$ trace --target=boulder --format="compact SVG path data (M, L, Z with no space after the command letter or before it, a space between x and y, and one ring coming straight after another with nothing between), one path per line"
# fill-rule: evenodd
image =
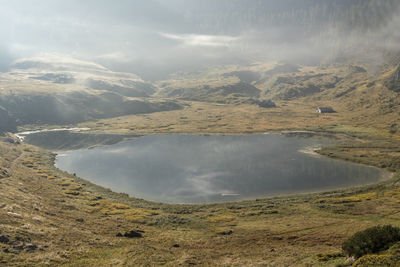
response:
M120 232L116 234L116 237L120 237L135 238L141 238L142 236L141 232L142 233L145 231L138 230L134 231L136 230L130 230L132 231L128 231L123 234L120 233Z
M276 104L271 100L261 100L257 101L258 106L265 108L272 108L276 107Z
M231 230L225 230L227 231L223 231L218 234L222 235L230 235L234 232Z
M24 245L26 250L29 252L31 252L35 251L38 247L37 245L29 243L25 243Z
M0 243L9 243L10 241L9 237L5 235L1 235L0 238Z
M137 231L132 230L124 233L124 237L131 238L141 238L142 236L142 234Z

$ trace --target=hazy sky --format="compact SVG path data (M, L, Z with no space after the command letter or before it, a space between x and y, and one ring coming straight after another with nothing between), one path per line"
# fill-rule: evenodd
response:
M58 53L103 64L114 70L137 73L146 79L161 78L165 75L177 71L190 71L216 64L245 63L259 60L274 59L282 60L293 59L318 58L326 49L330 49L333 32L316 33L318 42L313 37L302 39L297 38L298 31L287 27L241 27L233 20L221 25L210 26L209 16L213 18L224 13L230 2L225 0L215 1L197 0L120 0L116 1L106 0L0 0L0 71L5 71L10 62L17 58L28 57L44 53ZM266 0L271 10L279 10L286 7L280 1ZM302 0L303 5L311 4L322 0ZM232 10L227 10L233 14L240 11L237 6L232 6ZM298 1L286 0L287 4L295 6ZM249 5L258 1L247 1ZM236 3L245 1L231 0ZM320 38L325 34L328 38Z

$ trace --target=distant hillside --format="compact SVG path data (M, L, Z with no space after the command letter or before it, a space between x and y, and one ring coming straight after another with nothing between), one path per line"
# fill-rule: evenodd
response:
M183 108L174 101L155 100L148 97L158 89L151 84L144 81L134 74L113 72L95 63L82 61L66 57L50 55L42 58L34 58L19 60L14 63L12 71L0 74L0 106L4 107L0 111L0 130L7 131L15 131L16 125L31 124L67 124L76 123L88 120L134 114L139 114L178 109Z
M11 67L13 75L17 75L26 79L41 81L56 84L76 85L99 91L108 91L117 93L123 96L132 97L148 97L154 93L156 89L152 84L144 81L137 75L130 73L126 73L114 72L98 64L79 60L59 55L48 54L41 57L36 57L17 60Z
M262 90L257 87L257 83L267 77L275 65L275 63L265 63L255 64L251 66L221 66L217 68L204 70L203 72L189 73L184 74L180 73L172 77L168 80L161 81L157 84L160 89L157 94L158 96L175 98L187 100L204 101L226 103L238 100L256 99L262 96Z
M240 82L218 86L213 87L207 84L196 88L182 88L166 87L162 94L168 97L173 97L187 100L222 101L228 98L249 97L253 97L258 98L261 91L252 85L248 83Z
M276 102L277 106L284 105L290 101L299 102L314 103L315 107L320 106L331 106L340 113L340 117L345 117L355 125L361 125L372 128L383 129L388 132L395 133L400 130L400 66L400 62L393 59L382 65L377 69L368 65L346 64L339 64L315 66L306 66L286 64L274 64L260 63L247 66L229 66L206 70L200 73L182 75L159 83L160 90L159 95L182 99L209 102L239 104L243 103L256 105L264 100Z
M315 94L338 87L342 88L343 82L354 74L361 73L366 74L367 70L359 66L346 66L334 68L304 67L299 65L285 64L273 64L259 63L251 66L221 67L217 69L204 71L195 75L182 75L177 79L174 78L160 83L160 95L170 97L200 101L223 102L235 100L262 99L291 100Z
M22 94L9 96L0 95L0 105L6 108L8 112L18 119L18 124L68 124L102 118L107 118L125 115L149 113L177 109L182 107L173 101L150 101L138 99L128 99L114 93L102 93L96 94L82 91L84 92L73 92L53 94Z
M328 105L341 111L348 112L348 115L361 123L378 122L390 131L395 132L400 124L398 120L400 69L399 62L393 56L391 60L377 68L361 64L342 64L310 66L271 62L262 62L240 66L236 65L222 66L194 73L180 73L168 79L153 85L143 81L134 74L118 73L112 72L99 65L93 63L68 60L68 65L64 62L52 62L41 60L20 61L12 72L0 74L0 104L3 108L1 115L2 129L14 130L16 125L31 124L69 124L98 119L137 114L174 110L183 108L176 100L182 100L238 104L255 104L271 100L279 105L279 101L306 101L310 103ZM139 92L139 88L153 96L129 97L131 92ZM137 88L131 90L129 86Z

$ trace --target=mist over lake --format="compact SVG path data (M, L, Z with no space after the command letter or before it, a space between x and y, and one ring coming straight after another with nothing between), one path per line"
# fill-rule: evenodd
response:
M119 192L125 192L132 196L160 202L183 203L201 203L229 201L274 196L284 194L303 193L349 187L377 182L381 177L382 172L378 169L300 152L304 148L316 147L331 142L325 139L290 137L278 135L225 136L169 135L165 136L146 136L112 145L60 153L57 157L56 166L95 183Z

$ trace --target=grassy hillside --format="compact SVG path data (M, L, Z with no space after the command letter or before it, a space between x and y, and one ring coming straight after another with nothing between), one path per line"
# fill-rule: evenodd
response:
M137 76L133 74L113 72L97 64L69 58L53 56L54 57L35 58L19 60L14 63L13 68L9 73L0 73L0 105L6 110L2 114L2 122L9 121L6 128L10 131L15 130L15 124L21 125L26 124L56 124L60 125L74 123L101 118L109 118L123 115L149 113L177 109L181 109L180 105L173 101L160 99L150 99L149 96L155 92L156 87L143 81Z
M90 92L84 90L82 91L55 93L49 93L45 92L37 93L32 92L9 95L4 95L0 94L0 103L8 112L11 116L17 120L19 125L28 124L52 124L56 125L69 124L96 119L114 117L123 115L149 113L168 110L181 109L180 105L173 101L157 100L151 100L135 98L127 98L115 93L109 93L105 92L99 93Z
M124 135L186 133L247 134L269 132L283 132L287 134L324 135L339 139L341 145L323 148L318 153L331 157L374 166L393 172L378 184L360 187L313 194L286 196L233 203L198 205L174 205L155 203L112 192L54 168L54 154L30 145L13 142L13 135L6 137L0 142L0 190L5 193L0 196L0 263L12 266L52 265L81 266L102 266L107 263L117 266L142 265L208 265L341 266L349 266L352 262L341 250L342 242L359 230L381 224L400 226L400 215L398 208L400 197L399 157L400 135L398 128L400 115L398 94L392 85L398 71L398 65L388 65L373 73L365 65L339 65L320 67L310 67L270 64L257 64L248 67L228 67L197 74L185 91L191 95L176 95L174 99L139 100L149 102L177 102L184 108L147 114L123 116L80 123L75 126L90 128L91 135L77 137L71 134L60 133L68 142L84 145L114 141ZM175 89L183 87L190 78L183 76L159 83L158 97ZM395 261L399 251L395 246L379 255L361 258L359 262ZM235 88L247 92L257 88L259 95L225 94L223 89L240 82L248 85ZM261 99L273 99L278 107L264 108L254 104ZM319 106L331 106L337 113L319 114L314 110ZM103 139L100 132L119 133L110 139ZM31 136L40 144L51 136ZM142 237L131 238L123 236L131 231ZM60 148L64 144L52 143L51 148ZM117 95L118 99L135 100Z
M8 237L0 243L0 262L9 266L58 265L76 266L80 265L97 266L111 263L116 266L137 265L158 265L165 264L169 266L198 264L221 265L248 265L271 264L278 266L292 265L303 266L334 266L347 263L346 257L341 250L341 243L356 231L378 224L390 224L400 226L398 208L400 192L399 175L375 185L332 192L263 199L233 203L198 205L173 205L154 203L129 197L125 194L118 194L56 169L53 165L54 156L50 153L25 144L13 144L2 141L0 145L1 169L0 188L5 194L0 195L0 235ZM394 155L399 152L395 149L397 143L382 142L379 150L376 143L367 154L373 153L374 157L358 157L357 153L366 150L366 146L357 148L357 152L348 147L339 150L341 154L331 151L331 155L346 155L358 158L360 163L379 164L379 160L392 161L398 157L387 158L387 154ZM132 230L140 232L141 238L117 237L118 232L124 234Z
M388 81L392 81L398 69L397 65L388 65L377 72L369 70L368 66L348 65L337 65L321 67L298 67L260 64L246 68L258 79L247 83L260 90L260 97L230 94L225 96L220 89L225 84L229 86L243 82L239 77L232 74L239 70L244 71L244 66L240 69L224 68L161 82L158 94L163 95L179 90L185 94L173 96L180 100L185 109L175 111L133 116L128 116L80 124L83 127L88 127L95 131L104 130L119 133L142 134L153 133L256 133L273 131L304 130L323 131L335 133L351 133L368 136L372 135L395 139L399 138L398 130L400 109L399 94L388 85ZM256 105L256 100L271 99L276 103L277 108L263 108ZM338 112L331 114L317 114L315 108L329 106ZM247 91L248 86L238 86L238 90Z

